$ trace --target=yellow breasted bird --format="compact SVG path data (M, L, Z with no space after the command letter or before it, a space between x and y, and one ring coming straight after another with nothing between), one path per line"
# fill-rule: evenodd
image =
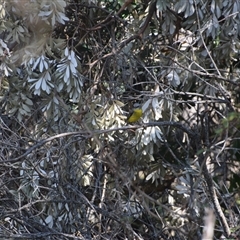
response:
M128 123L134 123L138 121L142 116L143 112L142 109L138 108L136 109L134 109L132 114L131 115L127 120Z

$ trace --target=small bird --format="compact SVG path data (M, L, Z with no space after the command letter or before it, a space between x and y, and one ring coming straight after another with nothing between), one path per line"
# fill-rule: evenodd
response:
M134 123L138 121L141 117L143 113L142 109L138 108L136 109L134 109L132 114L131 115L127 120L128 123Z

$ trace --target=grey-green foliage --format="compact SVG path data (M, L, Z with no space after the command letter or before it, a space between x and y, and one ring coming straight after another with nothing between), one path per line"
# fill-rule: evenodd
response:
M55 119L59 119L59 103L56 99L56 92L61 92L74 102L78 101L81 94L81 88L83 84L83 78L80 72L80 59L76 56L74 51L67 46L65 40L60 38L56 39L52 36L56 24L64 24L69 20L65 15L66 1L44 1L18 1L12 2L6 1L2 1L3 10L0 29L1 38L1 51L2 61L0 67L5 77L5 94L8 90L10 94L14 94L13 98L9 98L7 109L9 109L9 114L16 114L20 121L24 115L30 115L33 105L29 97L35 95L46 97L45 106L42 106L43 111L47 110Z
M217 93L222 87L218 85L227 83L211 78L208 85L203 79L210 74L215 74L219 76L225 76L229 72L229 68L239 61L240 45L239 37L240 33L240 12L240 5L239 1L224 1L212 0L204 1L196 0L164 1L160 0L156 2L156 7L157 14L162 33L170 39L170 48L176 48L179 53L169 54L171 60L160 60L165 66L159 68L158 76L167 79L170 85L174 88L181 86L183 91L187 91L197 82L197 92L207 94L215 97ZM154 57L162 59L161 46L154 45L157 50ZM199 71L203 74L193 79L191 71L194 73ZM236 74L234 79L236 80L240 75ZM173 93L171 89L164 89Z
M71 101L76 102L80 99L84 79L81 73L81 60L73 47L68 46L66 40L59 38L54 38L52 34L57 24L64 24L69 20L65 15L66 1L49 0L41 1L6 1L2 0L0 33L2 37L0 47L0 51L2 58L0 69L14 88L26 95L30 94L47 97L49 103L42 107L45 110L51 110L56 120L60 112L56 110L58 107L59 102L54 98L55 92L64 93ZM240 5L238 1L222 1L214 0L210 1L190 0L171 1L156 0L156 16L162 20L158 22L162 28L163 34L173 36L180 33L176 26L176 22L181 21L181 34L187 36L179 40L181 51L186 39L188 36L188 46L193 47L194 57L205 58L204 67L216 67L215 63L220 65L223 61L229 65L233 60L237 59L240 44L238 39L240 27L239 21L240 17L239 11ZM172 67L176 70L161 69L159 75L167 77L170 84L175 87L186 81L180 77L187 74L185 70L171 63ZM13 100L8 103L14 114L18 110L18 116L21 120L23 114L29 114L32 106L26 101L16 95ZM24 75L23 81L14 81L11 79L20 77L15 69L18 66L22 75ZM129 21L137 32L136 21ZM210 53L214 58L214 64L210 57ZM142 19L138 23L140 24L144 23ZM132 51L137 53L137 49L132 49ZM202 70L198 66L196 70ZM22 104L16 104L16 102L21 102Z
M198 47L203 47L203 40L215 58L216 55L216 61L220 62L225 59L231 59L231 55L237 55L237 52L233 50L230 46L232 44L236 46L236 42L239 44L238 38L240 33L239 20L240 22L240 15L239 11L240 7L240 3L237 1L229 1L211 0L207 1L191 0L183 0L179 1L172 1L175 2L173 9L183 17L183 25L184 29L189 29L192 33L194 37ZM224 50L220 47L224 44ZM230 42L230 45L225 45L225 44Z
M209 202L201 166L197 162L199 152L222 160L226 140L232 137L226 135L225 139L216 137L212 127L217 125L218 118L211 115L224 116L226 107L224 92L229 90L228 79L221 76L233 62L238 60L239 48L239 1L163 0L143 1L138 0L118 16L114 15L121 6L115 7L125 1L95 1L19 0L13 1L1 0L0 11L0 49L1 63L0 67L2 75L0 94L2 102L6 103L5 109L7 113L17 116L20 121L26 115L31 115L36 108L36 101L48 119L41 122L32 117L29 126L24 120L19 132L17 127L13 128L15 132L4 138L2 154L7 160L4 170L13 171L19 182L18 188L8 191L16 198L17 208L27 201L32 202L23 206L27 209L33 207L36 199L42 201L34 211L27 211L39 218L41 223L50 227L56 227L58 232L74 233L83 228L93 232L89 236L95 236L96 217L92 212L95 206L99 206L100 228L108 230L113 237L113 215L121 219L112 209L123 212L122 198L126 198L125 207L137 195L144 202L145 195L133 190L138 184L145 183L138 189L154 195L157 187L159 192L168 199L168 206L172 210L155 208L157 201L152 202L150 197L145 203L149 223L135 231L140 235L151 234L150 226L154 226L154 235L161 235L164 226L177 226L169 217L169 212L176 214L170 217L177 221L181 215L181 235L193 229L185 216L193 211L202 220L201 207ZM136 127L124 126L126 118L125 113L135 107L143 107L143 116ZM192 135L182 129L194 129L201 149L192 146ZM201 124L207 121L205 113L209 120L209 138L204 137L205 131L201 131ZM79 115L63 115L62 108L70 105ZM165 188L164 183L168 176L176 181L175 189ZM65 133L52 138L50 129ZM140 170L144 174L140 182L134 182ZM152 9L150 4L154 4L154 12L148 20L148 9ZM151 127L142 127L142 123L154 122ZM184 208L182 202L177 206L179 199L184 199L184 204L188 209ZM64 8L69 4L67 11L69 19L65 16ZM209 153L206 138L212 144ZM152 182L153 191L145 191ZM193 222L199 231L200 222ZM158 222L150 220L156 214ZM86 187L90 192L89 201L87 194ZM9 182L7 173L4 181ZM75 116L78 121L74 121L71 116ZM65 226L72 228L66 232ZM107 203L114 203L110 208ZM41 141L44 137L48 142ZM86 212L89 206L90 214ZM143 29L139 37L138 33Z

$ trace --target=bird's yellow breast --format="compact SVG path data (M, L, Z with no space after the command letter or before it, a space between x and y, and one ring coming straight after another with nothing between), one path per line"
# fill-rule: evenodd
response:
M141 117L143 113L142 110L143 109L134 109L134 110L132 114L127 120L128 123L134 123L138 121Z

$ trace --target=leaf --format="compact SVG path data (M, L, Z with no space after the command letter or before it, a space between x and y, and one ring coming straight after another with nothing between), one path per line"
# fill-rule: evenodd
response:
M178 13L184 12L187 7L188 1L186 0L180 0L182 1L177 1L177 5L176 3L175 8L176 8Z
M25 104L22 104L22 107L25 111L30 113L31 111L29 107Z
M75 55L75 53L72 49L71 51L71 61L74 67L77 67L77 63Z
M162 136L163 136L161 129L157 126L155 128L155 132L158 139L162 142L164 141Z
M39 66L39 71L42 72L43 70L43 64L41 60Z
M66 67L66 69L64 77L64 82L67 83L70 77L70 68L68 67Z
M48 87L45 79L42 79L41 86L42 90L45 91L46 91L47 87Z
M68 47L66 47L64 53L67 58L69 54L69 50Z
M210 8L212 13L216 12L215 11L215 0L212 0L211 3L211 7Z
M45 219L46 224L47 223L50 228L53 226L53 219L52 215L50 215L46 218Z
M155 110L156 107L157 109L159 105L158 100L156 97L152 99L152 106Z
M71 61L70 63L70 67L72 74L75 74L76 72L75 63L74 65Z
M66 210L69 212L69 207L67 203L64 205Z
M32 105L33 105L33 103L31 99L27 98L25 102L27 103L25 104Z
M53 10L49 10L51 11L40 11L40 14L39 12L38 16L43 17L47 17L51 15L52 14Z
M176 71L175 70L171 70L173 71L170 71L166 77L168 79L169 83L171 83L172 86L177 87L180 83L180 79Z
M35 87L36 91L38 89L40 89L42 82L42 80L40 79L36 82Z
M142 108L143 112L145 112L149 106L152 101L153 100L149 99L143 104Z

